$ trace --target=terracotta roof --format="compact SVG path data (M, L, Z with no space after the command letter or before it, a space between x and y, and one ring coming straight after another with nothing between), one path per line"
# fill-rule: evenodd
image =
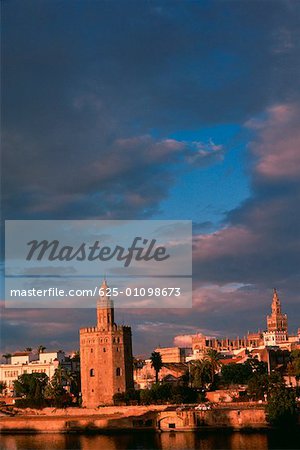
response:
M238 357L236 358L231 358L221 359L220 361L223 365L227 365L233 363L239 363L237 362L241 361L242 357Z
M11 355L13 356L27 356L31 353L29 352L16 352Z

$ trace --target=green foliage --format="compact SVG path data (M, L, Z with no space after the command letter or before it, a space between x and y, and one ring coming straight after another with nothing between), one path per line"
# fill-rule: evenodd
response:
M222 359L222 355L217 350L213 349L209 349L205 352L207 353L204 356L204 360L208 365L210 368L211 381L212 385L214 382L214 378L217 371L221 368L222 364L220 360Z
M251 367L252 374L267 374L268 372L268 366L266 362L260 361L256 358L258 357L252 358L251 356L244 364Z
M197 360L190 364L190 369L191 383L193 388L199 389L203 388L209 385L211 381L211 371L210 364L205 360Z
M118 406L126 404L125 397L125 392L118 392L113 395L113 399L114 405Z
M45 391L45 397L51 400L51 404L56 407L65 407L71 405L72 401L71 393L77 397L79 393L78 391L77 380L77 376L59 366L55 371L53 376L50 383L49 382ZM69 386L70 393L65 390L63 386Z
M248 393L250 397L254 400L264 400L264 396L268 393L269 385L269 376L266 374L260 375L262 374L256 374L249 380L248 385Z
M298 382L300 379L300 350L293 350L291 353L290 358L290 362L289 364L290 368L289 373L294 376Z
M151 365L154 369L155 371L156 383L158 383L158 375L163 365L162 362L161 354L158 352L152 352L150 360L151 360Z
M246 384L248 381L252 376L253 375L252 370L249 364L241 364L231 363L223 366L221 371L222 383L225 385Z
M192 389L185 386L176 385L172 387L171 392L171 399L170 397L171 402L176 404L183 403L193 403L197 401L197 399L198 395L196 391Z
M208 387L212 388L215 384L217 373L222 365L220 360L222 357L220 353L213 349L208 349L203 358L204 359L193 361L190 365L190 378L191 384L194 388L199 389L208 388Z
M139 404L140 402L140 393L141 391L130 388L132 389L129 389L125 392L119 393L119 392L114 394L113 399L115 405L122 405Z
M15 406L19 408L25 408L40 409L49 406L51 406L51 403L48 401L42 398L43 399L29 399L26 398L22 399L17 399L15 402Z
M145 405L149 405L155 403L153 396L152 390L144 389L145 390L141 390L140 396L140 400L141 404Z
M1 395L6 388L7 387L5 382L4 381L0 381L0 391Z
M67 371L65 371L59 367L50 381L47 375L43 373L24 374L18 377L18 379L14 383L14 388L17 396L24 397L17 402L17 406L22 407L40 408L45 406L66 407L72 405L72 396L64 389L64 385L72 386L72 383L76 382L74 375Z
M140 390L140 403L148 405L149 404L156 404L171 403L175 404L182 403L193 403L197 401L197 397L198 395L197 391L193 389L186 386L174 385L168 383L158 384L153 385L150 389Z
M259 361L255 358L249 358L246 362L241 364L233 363L228 364L223 366L221 371L222 383L225 385L243 384L247 384L254 376L255 380L257 376L267 374L267 364Z
M249 396L256 400L264 400L265 393L269 397L270 393L271 393L277 389L284 387L284 383L280 374L276 372L269 374L256 374L249 380L248 385L248 392Z
M30 374L24 374L18 377L18 380L14 381L14 389L16 393L16 396L25 397L23 398L39 401L44 398L44 392L48 382L49 378L45 373L34 373Z
M282 386L280 388L274 389L270 392L268 403L266 409L268 420L271 425L278 427L288 427L296 425L297 421L297 411L296 398L295 391Z
M39 345L37 349L38 353L43 353L44 351L45 349L46 351L46 347L42 345Z

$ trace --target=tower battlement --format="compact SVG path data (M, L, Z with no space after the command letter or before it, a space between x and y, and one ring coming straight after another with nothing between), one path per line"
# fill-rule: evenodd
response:
M80 334L87 333L103 332L116 331L131 331L131 327L127 325L120 325L114 324L111 330L107 330L107 329L96 326L88 327L84 327L79 329Z

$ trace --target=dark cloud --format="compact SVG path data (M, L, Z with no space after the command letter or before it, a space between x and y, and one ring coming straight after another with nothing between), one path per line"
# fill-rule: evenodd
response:
M299 322L299 298L300 280L299 276L300 258L300 242L299 238L300 220L299 206L300 198L300 178L299 151L300 145L299 122L299 104L287 104L274 107L268 110L264 121L257 122L255 139L250 145L251 154L254 158L252 169L252 196L239 207L228 213L226 227L210 235L199 235L195 237L194 250L194 274L200 297L204 284L210 284L224 286L231 283L240 283L254 286L262 292L273 286L280 288L291 306L293 312L292 323L295 328ZM247 292L239 290L240 299L248 305Z
M5 155L3 159L7 174L4 181L4 203L9 214L23 215L34 218L84 217L121 218L131 218L148 217L158 210L160 201L167 196L170 186L174 184L178 172L209 165L222 159L224 151L222 145L216 145L211 142L187 142L171 139L155 139L148 135L129 138L119 138L101 147L101 137L99 137L99 151L86 150L86 157L82 159L82 155L74 155L72 160L65 161L65 155L61 154L54 158L48 143L48 151L42 160L37 157L38 153L21 139L7 139ZM24 156L24 146L29 148L27 156L31 155L27 165L15 163ZM22 196L17 196L22 189Z
M299 77L295 76L299 65L296 55L299 49L298 29L296 19L299 5L279 1L217 4L213 2L164 4L159 2L76 2L71 7L67 1L25 2L16 0L3 4L3 119L4 142L7 146L3 162L6 177L3 182L4 212L5 217L31 217L102 217L107 215L122 218L149 216L158 210L160 201L165 198L174 180L173 164L181 171L181 159L163 152L163 139L174 131L219 123L242 122L260 112L275 99L280 101L299 94ZM189 161L202 166L204 162L200 143ZM162 148L160 159L149 162L153 148ZM154 133L163 137L153 138L152 146L145 144L144 137ZM215 162L214 153L209 153L205 159L206 165ZM120 148L119 141L134 142L134 149L128 145Z
M156 214L180 174L222 161L225 149L217 142L192 142L168 138L175 132L231 123L244 125L253 138L247 163L252 190L250 198L225 216L224 229L208 234L214 226L207 222L195 224L194 273L194 310L117 312L118 320L132 324L136 354L160 344L171 344L174 334L185 334L201 329L222 334L243 334L246 330L265 326L273 285L280 288L285 311L290 315L291 328L296 328L299 315L299 174L299 74L299 2L280 1L222 2L85 2L12 0L3 3L2 140L4 150L2 188L4 218L133 218L150 217ZM94 311L68 310L68 324L62 310L34 311L5 310L2 331L8 351L24 345L54 344L69 349L78 348L78 327L95 322Z

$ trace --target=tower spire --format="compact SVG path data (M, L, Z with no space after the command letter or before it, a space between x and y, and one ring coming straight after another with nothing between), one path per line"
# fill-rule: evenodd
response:
M272 309L272 313L275 314L281 314L281 307L280 300L278 296L278 294L276 288L274 288L273 291Z
M108 291L109 287L108 287L106 279L104 278L101 285L100 290L100 296L97 302L97 326L101 328L110 329L114 326L114 307L113 302L110 298Z
M276 288L274 288L273 291L273 296L271 310L271 315L267 316L267 325L268 331L283 331L287 332L287 316L286 314L282 314L281 308L281 304Z

